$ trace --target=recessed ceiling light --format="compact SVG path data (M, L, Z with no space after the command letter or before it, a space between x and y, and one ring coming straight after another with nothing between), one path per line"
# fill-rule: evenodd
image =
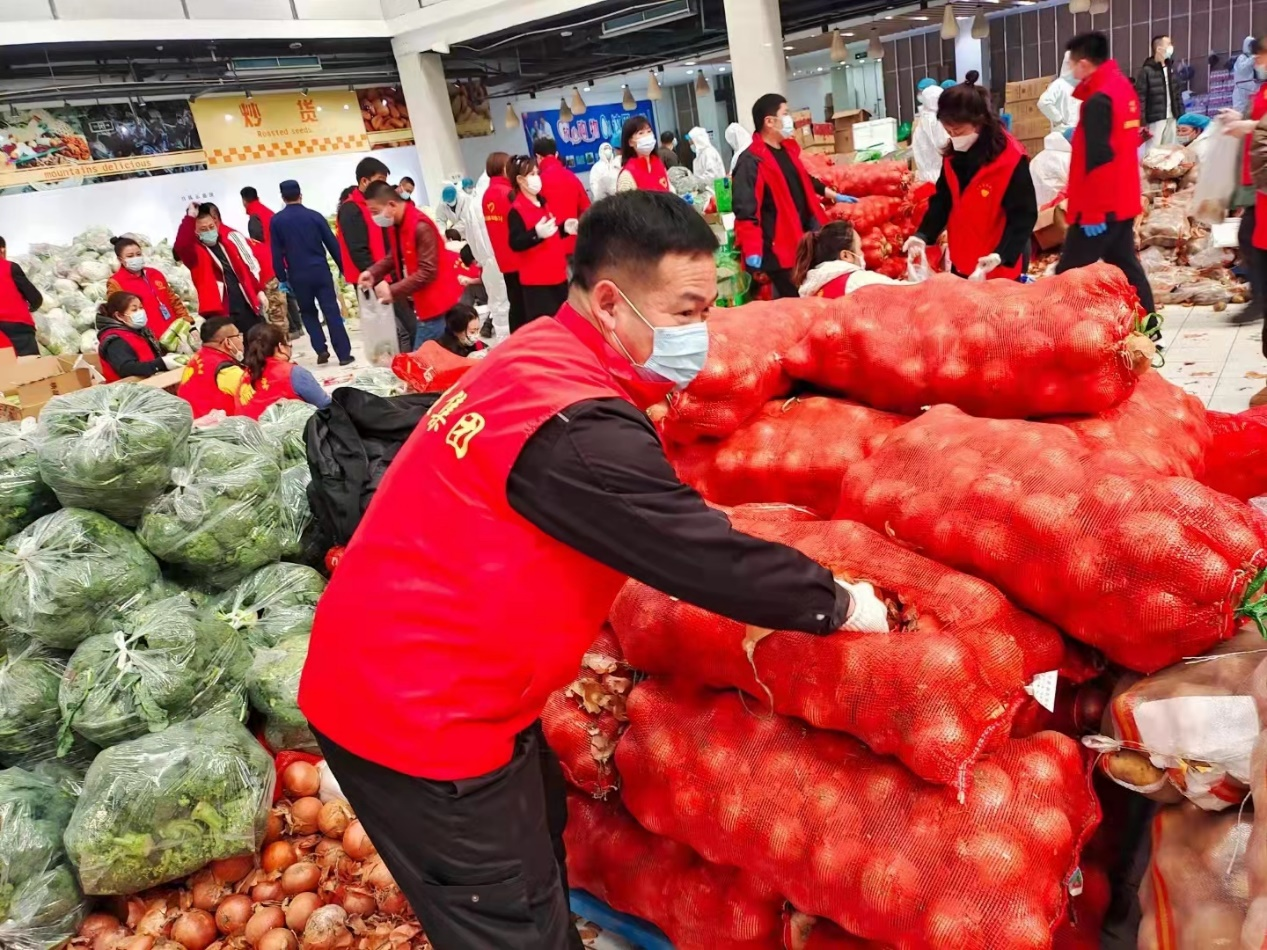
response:
M696 61L686 61L684 65L689 66L694 66L696 65Z
M847 37L853 37L855 34L852 32L845 31L840 35Z
M302 48L302 43L297 41L289 43L289 48L293 50Z
M573 31L569 30L563 30L560 34L561 37L569 37L573 35Z
M820 73L824 71L824 69L823 67L819 67L816 71Z
M794 51L795 47L790 45L786 45L782 48L786 51Z
M929 16L917 15L909 18L916 21L925 21L929 20Z
M728 69L727 68L726 66L722 66L719 68L719 72L724 72Z
M892 20L894 16L888 15L883 19L888 20Z

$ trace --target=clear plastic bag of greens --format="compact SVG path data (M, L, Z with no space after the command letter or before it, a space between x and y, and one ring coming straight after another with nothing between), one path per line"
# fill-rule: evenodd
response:
M187 568L195 576L223 589L255 570L282 557L282 513L279 486L281 473L274 456L217 439L193 439L188 464L172 470L172 487L144 509L137 532L138 539L160 560Z
M126 382L89 388L53 398L41 411L39 423L39 459L41 475L63 505L98 511L125 525L135 525L145 507L167 488L173 468L186 464L193 411L187 401L154 387Z
M305 432L309 418L317 411L311 404L296 399L283 399L268 407L260 417L259 422L266 435L281 445L283 454L283 466L307 461Z
M217 616L244 634L253 650L275 646L282 638L310 634L316 605L325 588L326 581L315 569L302 565L284 562L264 567L250 575L215 601Z
M308 499L307 490L311 480L311 473L307 463L292 466L282 471L280 489L282 512L282 557L295 561L310 562L320 557L321 548L317 541L313 514Z
M251 706L264 717L264 739L274 751L294 750L320 754L320 750L297 703L299 681L308 651L308 637L300 635L284 638L273 647L258 650L248 676L247 683Z
M17 422L0 423L0 542L21 530L43 515L55 510L58 505L56 497L40 476L36 439L37 421L28 418Z
M391 397L407 393L409 390L405 383L391 369L380 366L374 366L358 373L348 385L354 388L360 389L382 397Z
M59 691L59 704L62 717L61 742L68 749L76 734L98 745L109 746L168 728L173 724L218 710L242 721L246 715L245 681L252 659L244 637L206 608L199 610L187 596L181 595L123 612L124 622L114 632L95 635L82 643L69 658Z
M55 649L72 650L95 631L98 622L122 604L159 581L159 565L134 534L97 512L68 508L43 517L4 543L0 550L0 617L19 633L34 638Z
M227 416L218 410L203 417L195 423L191 436L191 444L201 441L219 441L254 450L272 458L280 464L281 458L281 446L267 435L259 423L253 419L243 416Z
M54 778L15 768L0 771L0 946L17 950L50 950L74 934L88 908L66 860L62 837L74 807L74 797Z
M275 781L273 760L243 725L227 714L209 714L106 749L97 756L85 777L83 790L64 836L66 850L87 894L128 894L184 877L217 859L254 852L263 839Z
M36 768L41 763L54 759L58 752L58 735L60 716L58 693L66 667L64 656L37 643L31 642L0 657L0 764ZM66 747L67 764L76 763L86 767L97 750L85 740L79 740Z

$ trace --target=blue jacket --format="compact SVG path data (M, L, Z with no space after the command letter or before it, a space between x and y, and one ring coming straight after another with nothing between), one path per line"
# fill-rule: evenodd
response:
M288 204L271 219L270 239L276 276L279 281L286 282L297 280L307 283L331 279L329 265L326 259L327 251L337 266L341 259L341 253L334 235L325 217L318 212L298 204Z

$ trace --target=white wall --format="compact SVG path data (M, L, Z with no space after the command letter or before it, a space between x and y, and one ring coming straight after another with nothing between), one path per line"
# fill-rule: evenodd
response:
M815 122L825 122L824 113L825 97L833 91L831 70L826 70L822 73L800 79L791 80L788 85L788 102L791 109L808 109L812 111Z
M327 215L334 212L341 190L354 183L354 167L367 153L336 155L144 178L137 178L0 197L0 232L7 240L10 255L22 254L30 243L68 243L73 236L96 224L120 233L136 230L156 240L173 237L190 200L212 201L219 206L227 224L243 231L247 224L239 194L241 187L256 186L264 203L275 210L282 206L277 188L281 181L293 178L303 187L305 204ZM409 146L372 152L389 166L393 183L406 174L419 184L420 205L426 203L420 166L414 147Z

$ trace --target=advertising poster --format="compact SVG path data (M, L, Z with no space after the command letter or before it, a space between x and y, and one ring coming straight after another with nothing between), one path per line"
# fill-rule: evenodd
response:
M249 98L237 96L200 98L190 105L209 167L288 160L335 153L369 151L370 145L357 95L349 90L321 90L305 95L301 93L264 94Z
M633 110L625 109L621 103L601 104L588 104L585 114L576 116L569 122L562 122L558 109L535 112L524 112L521 116L529 153L536 139L552 137L556 141L560 161L577 174L588 170L597 162L598 148L604 142L609 142L619 151L621 132L625 121L632 116L639 115L646 117L655 131L655 117L652 103L648 100L639 100Z
M459 138L479 137L492 134L491 101L482 78L476 78L449 83L449 94L453 119Z

